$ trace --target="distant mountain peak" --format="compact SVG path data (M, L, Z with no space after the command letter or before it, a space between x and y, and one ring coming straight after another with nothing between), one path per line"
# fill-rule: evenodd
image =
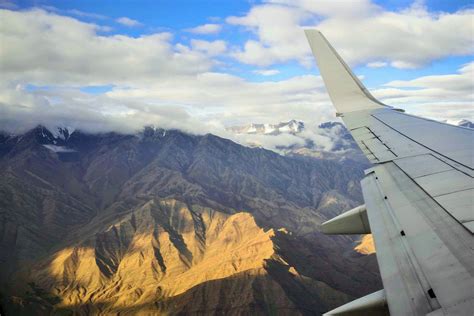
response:
M281 122L276 124L264 123L266 124L258 123L252 123L245 125L233 126L226 129L238 134L250 134L273 135L278 135L284 133L292 134L296 134L302 132L305 127L304 122L293 119L287 122Z
M57 127L52 129L51 133L52 133L55 138L61 139L65 141L67 141L72 134L74 133L75 129L75 128L67 126L59 126Z
M462 120L457 123L458 127L459 126L467 128L474 129L474 123L472 121L465 119Z
M68 141L71 136L75 131L75 129L71 127L62 126L48 127L42 125L38 125L36 128L32 129L29 133L33 133L38 141L42 144L51 144L56 145Z
M162 128L159 128L153 125L148 125L144 127L142 131L138 133L138 136L141 138L156 138L165 137L168 133L168 131Z

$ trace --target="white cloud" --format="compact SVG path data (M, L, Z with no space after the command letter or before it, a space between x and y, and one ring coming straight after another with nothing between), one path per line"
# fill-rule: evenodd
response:
M389 82L382 87L373 91L374 96L378 97L388 104L403 108L414 114L428 117L439 120L457 121L463 119L467 119L474 120L474 109L472 105L474 98L474 65L474 61L459 69L457 74L425 76L410 80L400 80Z
M190 32L196 34L216 34L220 32L222 28L222 26L218 24L205 24L187 30Z
M260 75L267 76L272 76L276 75L280 73L280 71L276 69L261 69L257 70L254 70L253 72Z
M260 5L252 8L250 12L244 17L229 17L226 21L230 24L243 26L257 33L259 40L248 40L242 49L234 51L233 56L240 61L244 63L260 66L267 66L282 61L296 59L303 63L309 57L306 53L309 49L299 22L309 16L305 12L298 8L287 7L274 5Z
M398 80L389 82L383 85L387 87L406 88L417 88L417 90L409 90L415 93L422 92L423 89L439 89L440 93L441 94L433 96L437 98L449 97L449 94L454 94L460 97L464 93L465 100L472 100L474 92L474 81L472 80L474 77L474 61L465 65L459 69L457 74L423 76L412 80Z
M157 33L134 38L124 35L104 35L102 26L41 10L17 11L0 10L0 41L2 45L0 52L0 129L20 131L40 124L51 126L60 124L91 132L108 131L133 132L149 124L165 128L177 128L194 133L212 133L241 142L249 142L251 137L237 138L225 130L225 126L252 123L273 123L292 119L303 120L308 127L334 118L334 110L326 93L321 78L314 75L302 75L279 81L251 82L234 75L216 72L216 59L230 50L232 54L263 64L260 59L269 56L278 60L296 58L307 65L312 58L308 53L297 55L308 49L306 39L298 37L301 33L296 15L311 19L313 10L269 4L255 8L257 12L245 17L228 19L229 23L244 25L257 32L260 41L247 42L248 47L255 45L256 55L250 56L243 50L232 51L223 40L209 41L191 39L188 46L181 43L175 44L171 33ZM443 119L470 118L469 110L472 105L473 63L450 75L423 77L408 81L393 81L373 93L389 104L404 106L417 114L442 115ZM255 139L268 149L302 141L289 136ZM80 87L91 85L112 85L111 91L97 95L81 92ZM365 58L367 63L383 60L387 63L412 61L401 58L391 58L377 55ZM329 149L331 142L316 133L306 135ZM365 11L366 20L381 14L376 7ZM264 75L275 75L277 69L262 68L254 71ZM336 14L337 4L318 14L329 16ZM267 21L271 12L279 21L278 27ZM354 18L348 10L338 14L346 19ZM377 45L383 47L384 43L381 39Z
M205 133L209 132L226 137L231 137L225 130L226 125L244 124L253 121L271 123L295 118L314 124L332 119L334 115L334 111L324 90L320 76L303 76L275 82L249 82L235 76L219 73L203 73L196 76L171 76L140 87L116 87L104 95L92 95L81 92L77 89L50 89L30 91L26 86L0 86L0 125L3 129L14 130L30 128L38 124L49 126L59 123L79 129L95 132L111 130L125 132L135 131L149 124L167 128L176 128L195 133Z
M125 26L132 27L137 27L142 25L143 24L138 21L127 17L121 17L116 19L116 22Z
M102 28L95 24L85 23L70 17L62 16L36 9L29 11L16 11L0 10L0 41L2 45L0 52L0 68L2 80L30 83L40 85L96 85L119 84L127 85L142 84L172 75L190 75L210 70L214 63L205 53L197 51L183 45L175 45L171 43L172 35L168 33L156 33L135 38L123 35L106 36L98 34Z
M214 56L222 54L227 50L227 46L225 42L221 40L212 41L198 40L192 39L191 42L191 46L194 50L204 52L210 56Z
M402 11L387 11L366 0L362 0L349 4L337 1L276 0L255 6L244 16L226 18L229 24L243 26L256 34L257 38L248 41L241 47L235 50L233 56L241 62L259 66L267 66L280 62L295 60L306 66L311 61L310 52L302 30L306 27L317 28L322 31L349 64L365 64L383 60L398 68L412 68L419 67L439 58L455 55L468 55L474 53L473 36L473 25L474 11L470 9L461 10L451 13L440 13L430 12L418 3Z
M350 5L343 1L325 0L320 0L316 1L310 0L268 0L267 3L272 4L281 5L298 8L301 8L309 13L324 17L334 17L336 16L342 18L365 17L375 14L382 9L368 0L352 0Z
M107 16L95 13L80 11L82 10L72 9L60 9L56 7L48 5L41 5L40 8L53 13L60 14L72 15L81 18L86 18L93 19L104 20L108 18Z
M372 68L382 68L387 66L388 64L386 62L378 61L374 61L376 62L371 62L367 64L367 67Z

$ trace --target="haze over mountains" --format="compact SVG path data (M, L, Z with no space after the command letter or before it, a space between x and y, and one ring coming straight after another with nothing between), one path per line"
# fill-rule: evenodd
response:
M366 161L365 157L360 151L356 143L348 131L342 123L338 122L324 122L314 126L307 126L304 121L292 120L274 124L252 123L246 125L232 126L226 129L233 133L233 139L242 144L255 147L262 147L274 150L285 155L300 155L328 159L344 159L349 158L355 160ZM474 124L470 120L464 119L459 121L456 125L469 128L474 128Z
M284 155L290 156L294 155L328 159L335 159L339 160L348 158L365 162L366 158L361 153L352 137L343 124L336 122L328 122L322 123L316 126L306 126L303 121L293 120L286 122L282 122L275 124L258 124L254 123L246 125L229 127L228 131L234 133L233 139L248 146L255 147L262 147L272 149Z
M278 135L282 133L291 133L295 134L299 133L304 130L304 122L299 121L295 120L291 120L287 122L281 122L277 124L258 124L252 123L248 125L240 126L233 126L228 128L230 131L241 134L265 134Z
M63 128L54 133L40 126L22 135L13 136L3 135L0 139L0 228L2 304L8 314L48 314L55 312L145 314L203 313L208 314L319 314L350 299L381 288L374 257L362 255L354 251L355 239L346 237L329 237L318 233L318 226L322 221L362 202L359 181L367 164L349 159L328 160L299 156L283 156L261 148L248 148L214 135L194 136L177 131L147 128L137 135L121 135L113 133L91 135Z

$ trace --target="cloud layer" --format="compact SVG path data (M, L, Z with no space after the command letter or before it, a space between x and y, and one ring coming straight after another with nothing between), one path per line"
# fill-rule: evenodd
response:
M19 133L38 124L49 126L65 125L91 132L119 131L134 132L149 124L165 128L177 128L194 133L214 133L244 143L259 142L270 148L301 141L288 135L270 139L252 140L250 136L237 138L226 131L225 126L251 123L273 123L292 119L303 120L310 129L323 121L334 120L334 112L320 77L311 73L282 77L281 63L296 61L307 66L314 64L300 27L317 25L352 64L367 64L372 68L394 67L418 67L445 56L472 54L472 26L472 11L464 10L453 13L431 13L418 3L400 12L388 12L368 1L360 1L350 9L336 1L274 1L252 7L245 15L226 18L226 28L243 29L248 38L241 45L219 38L222 24L205 24L183 31L184 37L172 31L133 36L110 32L110 27L81 21L77 12L72 17L53 9L32 9L24 11L0 10L0 129ZM373 94L386 102L432 118L453 120L472 117L474 63L469 63L449 75L420 77L412 80L390 82L376 89ZM140 26L140 22L124 17L116 20L127 27ZM264 80L243 79L250 74ZM319 138L316 134L307 137Z
M415 68L425 65L434 60L453 55L472 55L474 51L472 43L474 10L470 9L461 10L453 13L432 13L418 1L408 8L399 12L387 11L367 0L351 1L351 5L340 1L324 0L320 1L302 0L268 0L265 4L254 6L245 16L235 16L227 18L228 23L244 27L255 33L257 39L251 39L234 52L234 56L242 62L253 65L266 66L279 62L296 60L303 64L308 64L312 62L309 49L301 28L314 27L322 31L344 57L348 63L354 65L372 63L390 65L397 68Z

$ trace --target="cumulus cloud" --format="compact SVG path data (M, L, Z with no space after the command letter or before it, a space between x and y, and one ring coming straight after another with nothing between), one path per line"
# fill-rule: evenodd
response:
M142 25L143 24L138 21L127 17L121 17L116 19L116 22L125 26L132 27L137 27Z
M222 28L222 26L218 24L214 24L210 23L211 24L207 24L201 25L187 30L190 32L196 34L216 34L220 32Z
M149 124L169 129L176 128L193 133L212 133L244 143L257 142L268 148L300 144L301 140L290 135L276 137L236 136L226 131L225 126L251 123L273 123L292 119L303 120L309 127L334 118L334 111L320 77L315 75L300 75L277 81L252 82L233 74L223 73L222 55L227 53L265 67L248 71L270 76L276 74L278 70L266 67L265 63L253 58L260 54L281 60L297 59L308 65L312 59L299 27L300 21L310 21L318 8L311 9L310 2L296 2L295 6L281 2L255 6L246 16L229 18L227 22L247 27L258 37L245 45L254 46L257 55L247 56L248 51L234 48L223 40L207 41L190 38L186 43L176 41L171 33L165 32L134 37L104 33L107 29L102 26L38 9L23 11L0 10L0 43L0 129L17 132L42 124L46 126L64 125L90 132L134 132ZM423 77L408 81L394 81L373 92L387 104L400 105L418 114L441 115L445 118L468 118L472 93L473 64L468 64L456 73L449 75ZM324 18L321 23L326 23L332 17L343 19L355 19L350 10L339 12L335 1L333 5L316 14ZM382 14L379 8L366 1L361 1L361 16L370 19ZM377 51L373 57L360 59L367 63L380 61L409 63L414 61L399 57L391 59ZM306 137L327 148L331 146L330 138L308 130ZM97 94L83 92L86 86L108 86L110 91ZM278 27L268 21L270 11L279 22ZM339 41L350 57L350 44ZM382 48L387 41L379 41L378 45ZM429 14L426 21L435 21Z
M456 74L424 76L411 80L399 80L386 83L383 87L373 91L374 96L378 97L388 104L395 105L415 114L429 117L440 120L446 120L453 122L463 119L467 119L474 120L474 110L472 106L474 99L474 61L460 68Z
M230 74L208 72L192 77L169 78L165 80L161 80L148 87L126 88L116 87L106 95L117 99L159 103L178 104L186 106L191 111L195 111L197 115L204 115L208 118L217 118L226 123L246 123L250 121L269 123L286 120L290 118L301 119L312 117L319 122L332 116L334 111L331 107L320 77L308 75L295 77L285 80L270 82L250 82Z
M0 53L0 70L2 74L0 82L1 129L16 130L30 128L38 124L48 125L61 124L93 132L111 130L126 132L135 131L148 124L169 128L177 128L196 133L214 132L223 136L226 124L259 121L286 120L290 118L302 119L315 113L315 108L320 110L314 121L328 120L333 114L320 77L315 76L300 76L277 82L249 82L236 76L212 71L215 61L209 57L223 53L227 49L224 41L190 40L189 46L180 43L171 44L172 35L168 33L159 33L134 38L122 35L101 35L101 25L82 22L76 19L37 9L27 11L0 11L0 41L5 45ZM83 86L108 85L112 91L97 95L81 92Z
M306 54L309 50L307 43L299 23L310 16L299 8L276 5L263 5L253 7L247 15L242 17L230 16L226 21L230 24L243 26L255 32L258 36L258 40L247 40L242 49L237 49L233 52L233 56L240 61L244 63L260 66L267 66L282 61L296 59L303 63L305 59L309 60L309 55Z
M380 68L385 67L389 64L388 63L380 61L374 61L376 62L371 62L367 64L367 67L372 68Z
M98 95L85 93L76 88L39 88L32 90L27 86L22 85L12 86L0 86L0 127L10 131L19 132L39 124L50 126L61 124L92 132L107 131L134 132L149 124L165 128L176 128L186 131L199 134L210 132L221 136L233 138L225 131L225 126L259 122L272 123L293 118L304 120L310 125L333 119L334 111L324 90L321 78L317 76L302 76L275 82L249 82L232 75L208 72L195 76L174 76L162 79L148 86L136 87L113 87L111 91Z
M191 42L191 46L194 50L204 52L208 55L210 56L214 56L222 54L227 50L227 45L224 41L220 40L212 41L198 40L192 39Z
M62 16L37 9L28 11L18 11L0 10L0 41L2 45L0 52L0 70L4 80L41 85L73 85L142 84L172 75L191 75L210 70L214 63L203 53L182 45L171 44L172 33L156 33L135 38L123 35L104 36L100 34L102 27L95 24L85 23L70 17Z
M305 66L311 62L309 49L301 29L310 27L320 29L337 49L349 64L365 64L384 60L389 61L392 67L401 68L416 68L443 57L455 55L468 55L474 53L472 20L474 15L473 9L466 9L451 13L430 12L417 1L410 7L400 11L387 11L367 0L357 0L349 6L344 2L326 0L322 1L296 0L273 0L253 7L245 16L227 18L229 24L242 26L254 32L258 38L246 41L243 46L235 50L233 56L241 62L259 66L266 66L295 59Z
M276 69L257 69L259 70L254 70L253 72L260 75L267 76L272 76L280 73L280 71Z
M21 133L40 124L50 128L60 125L67 126L84 131L93 133L114 131L124 133L133 133L139 131L143 126L155 124L160 127L171 129L178 128L191 133L202 133L204 129L204 124L192 117L183 107L164 105L156 106L130 101L118 100L102 95L91 95L76 89L68 89L62 88L32 91L27 91L25 87L18 86L14 89L1 90L0 105L0 125L3 130L15 133Z

